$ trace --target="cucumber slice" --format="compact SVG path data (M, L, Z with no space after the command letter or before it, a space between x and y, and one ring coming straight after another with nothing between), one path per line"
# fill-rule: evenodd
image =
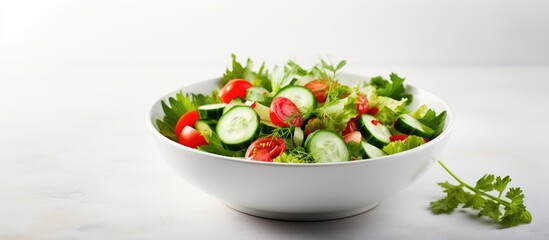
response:
M197 109L200 119L214 119L216 120L220 118L227 104L223 103L217 103L215 104L211 104L200 106Z
M430 138L434 135L435 131L422 123L408 114L401 114L397 119L395 123L394 128L400 132L410 135L416 135L421 137Z
M216 129L217 122L216 120L208 119L199 119L201 120L197 120L195 124L195 129L200 132L203 136L210 136L213 131L214 133L215 127Z
M371 144L370 144L365 141L361 141L361 147L362 147L361 151L361 155L366 159L375 158L388 155L384 152L384 151Z
M374 117L368 114L362 114L357 121L358 127L362 135L367 142L381 149L386 144L390 143L391 134L388 128L381 123ZM373 123L377 120L377 124Z
M247 148L257 135L259 130L259 117L255 111L249 106L239 105L232 108L220 118L216 127L216 131L219 138L226 148L230 150L238 150Z
M297 106L299 110L303 115L304 119L310 118L312 112L316 109L317 105L317 101L313 93L309 89L302 86L296 85L289 85L279 90L275 97L275 98L280 96L285 97L289 99Z
M346 144L342 137L338 134L332 131L328 130L317 130L309 135L306 140L304 145L306 150L312 157L315 161L320 163L337 162L344 162L350 160L350 154Z
M270 105L270 102L271 104L273 98L269 91L262 87L256 87L251 87L247 89L246 98L248 100L258 102L266 105Z

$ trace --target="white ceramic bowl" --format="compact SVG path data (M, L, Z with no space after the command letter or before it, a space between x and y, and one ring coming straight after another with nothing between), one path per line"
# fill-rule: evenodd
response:
M447 104L433 94L411 86L406 87L414 96L410 109L415 109L422 103L439 112L445 109L448 113L444 132L433 140L417 148L404 152L375 159L335 163L313 164L290 164L253 161L221 156L186 147L170 140L159 133L154 120L164 117L160 101L175 95L178 90L163 97L153 104L147 117L147 124L155 139L162 155L168 162L184 179L197 188L219 199L236 210L256 216L275 219L305 221L334 219L351 216L367 211L383 200L408 186L420 177L435 163L448 140L453 121L453 113ZM218 78L192 84L182 88L183 92L208 94L217 86ZM340 81L353 86L357 80L366 80L370 78L342 73Z

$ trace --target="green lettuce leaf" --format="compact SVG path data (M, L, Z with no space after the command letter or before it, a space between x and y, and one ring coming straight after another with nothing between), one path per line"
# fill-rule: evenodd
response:
M373 95L370 99L370 103L372 107L377 107L379 111L375 116L381 123L387 126L391 126L398 117L399 115L407 112L406 108L406 104L408 100L407 98L403 98L400 100L396 100L392 98L381 96Z
M347 124L350 120L358 115L356 108L356 94L352 94L347 97L336 101L330 102L326 102L322 107L318 108L319 117L323 122L325 128L339 133L344 130Z
M388 154L393 154L405 151L422 145L425 143L423 138L418 136L410 135L403 141L401 140L392 142L384 146L382 150Z
M227 68L225 73L222 78L222 81L220 82L221 86L227 85L227 82L233 79L244 79L249 81L255 86L265 87L264 88L270 91L272 90L271 83L268 76L268 70L265 69L265 64L263 63L260 68L258 72L253 72L253 64L250 58L247 59L245 67L236 60L236 55L232 53L232 68L230 69Z
M204 151L209 152L215 154L232 157L244 157L245 153L246 150L234 151L227 150L223 145L221 141L217 135L216 132L212 132L209 136L204 136L206 140L208 143L208 145L203 145L198 147L198 149Z
M356 159L358 160L363 159L361 152L362 151L362 147L360 143L354 141L350 141L347 143L346 144L352 159Z
M412 95L407 93L406 92L404 85L405 78L400 78L396 73L390 73L390 80L387 80L380 76L375 77L370 80L370 84L376 87L376 91L377 95L389 97L398 100L405 98L409 99L407 104L411 103L412 99Z

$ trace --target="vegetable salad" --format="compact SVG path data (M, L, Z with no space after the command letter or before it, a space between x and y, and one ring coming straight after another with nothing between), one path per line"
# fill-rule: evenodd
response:
M379 157L404 151L423 145L443 132L446 115L445 111L438 113L424 105L416 109L406 108L413 100L413 96L407 92L404 83L405 79L392 72L387 78L379 76L367 80L359 81L353 86L346 85L338 81L338 75L347 62L343 61L334 64L322 59L310 69L305 69L290 59L284 66L275 66L270 73L263 64L255 72L251 59L246 60L245 65L237 61L236 57L232 54L232 67L226 70L217 89L208 94L184 94L180 92L166 102L161 102L165 117L156 120L159 130L164 136L185 146L220 155L245 158L249 160L288 163L316 163L341 162Z

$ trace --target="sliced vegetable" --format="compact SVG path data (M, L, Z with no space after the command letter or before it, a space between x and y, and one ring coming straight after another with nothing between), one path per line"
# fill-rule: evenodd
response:
M361 141L362 150L361 153L364 158L367 159L373 158L380 157L387 155L384 151L369 143L365 141Z
M200 118L197 110L192 110L182 115L177 122L175 128L174 132L178 137L180 135L182 131L185 126L189 126L194 127L196 122Z
M364 95L358 94L356 98L356 105L357 111L359 115L362 114L366 114L368 111L369 104L368 100Z
M327 95L326 94L328 90L335 82L336 81L331 80L321 79L317 79L309 82L304 85L304 87L308 88L314 95L316 99L319 103L324 103L326 100Z
M248 148L245 155L246 159L262 161L271 162L273 161L273 158L276 158L286 150L286 145L284 139L280 138L275 138L268 136L270 137L263 137L258 139L251 144Z
M208 119L202 119L197 121L196 120L195 128L196 130L206 137L211 135L215 130L216 128L217 122L216 120Z
M358 142L359 144L362 140L362 136L360 132L358 131L354 131L352 132L347 134L343 136L344 141L347 143L351 141Z
M397 134L390 137L390 139L391 142L398 141L400 141L407 140L405 139L409 136L405 134Z
M338 162L344 162L350 160L350 154L344 141L342 137L338 134L332 131L328 130L317 130L309 135L306 140L304 145L306 150L312 157L315 161L319 163Z
M249 106L240 105L232 108L220 118L216 127L216 131L222 143L230 150L238 150L247 148L257 135L259 131L259 117L255 111Z
M208 144L206 140L197 130L190 126L185 126L182 131L180 135L178 140L180 144L187 146L187 147L196 148L199 146Z
M315 97L311 91L305 87L296 85L289 85L279 90L275 97L285 97L289 99L298 107L299 111L303 114L303 119L307 119L316 108L317 106L317 101Z
M242 79L232 79L234 80L230 80L219 92L219 95L221 99L224 103L229 103L234 99L237 97L243 99L246 97L247 89L251 87L252 87L252 85L249 81Z
M223 113L225 108L228 105L224 103L218 103L216 104L211 104L205 105L198 107L198 112L200 119L212 119L216 120L220 118Z
M303 123L303 116L296 105L289 99L285 97L276 97L271 104L270 111L270 118L273 123L278 126L295 126L300 127Z
M434 130L428 127L419 121L408 114L402 114L396 121L394 126L397 131L408 134L413 135L415 135L427 138L431 138L435 132L434 131Z
M357 124L365 140L375 146L380 148L389 143L390 143L390 138L391 134L388 128L384 125L380 123L376 118L372 116L367 114L363 114L358 118Z
M350 133L354 131L358 131L359 130L357 125L356 122L358 118L354 118L347 122L347 125L345 129L343 130L342 135L344 135Z

